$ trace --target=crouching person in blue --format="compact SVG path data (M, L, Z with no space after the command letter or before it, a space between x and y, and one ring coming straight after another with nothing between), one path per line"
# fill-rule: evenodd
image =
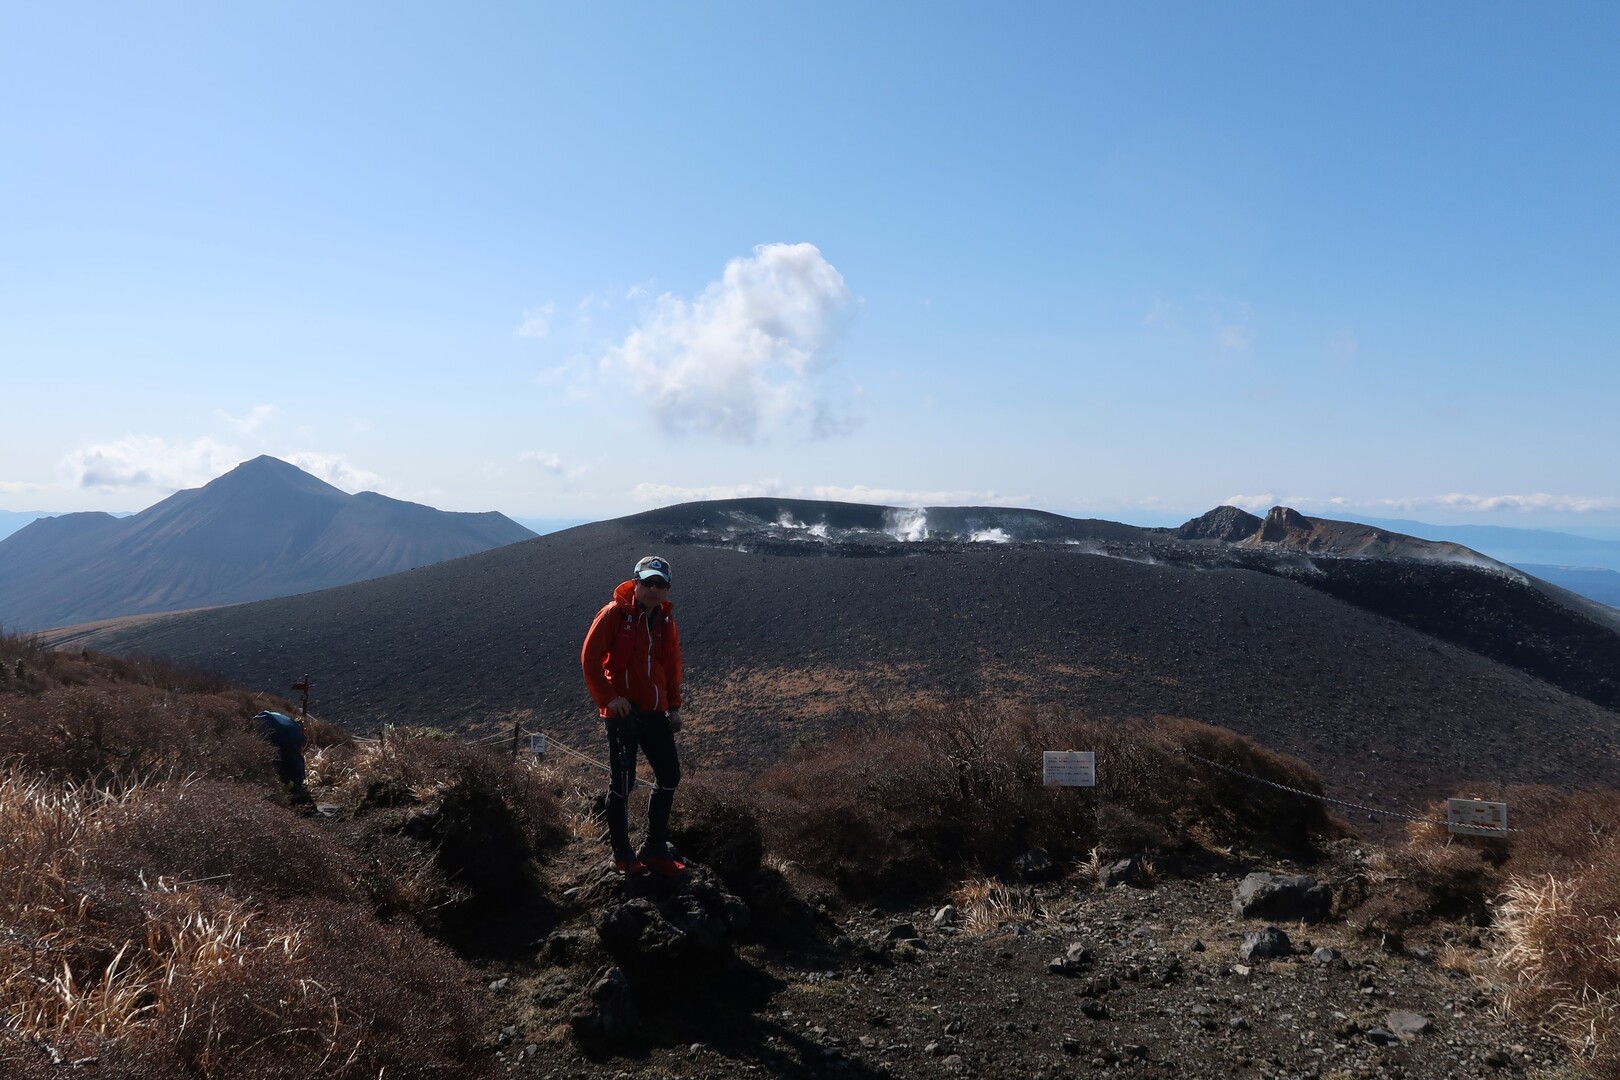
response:
M308 802L310 797L305 785L306 770L303 752L308 739L302 721L282 713L263 710L255 716L261 735L277 749L276 768L282 783L295 802Z
M685 866L668 842L669 819L681 772L673 734L681 727L681 654L672 605L668 599L672 571L667 559L650 555L637 562L631 578L616 587L612 600L595 615L581 651L582 675L605 723L610 755L610 787L607 797L607 820L615 867L626 875L644 875L651 869L668 875L684 874ZM646 841L638 852L631 847L628 824L628 798L635 784L638 753L644 753L654 773L654 785L648 804Z

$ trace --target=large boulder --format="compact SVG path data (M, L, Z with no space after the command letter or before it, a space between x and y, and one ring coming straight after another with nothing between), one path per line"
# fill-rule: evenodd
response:
M1332 891L1309 875L1277 875L1257 871L1246 876L1234 889L1233 914L1245 918L1262 918L1278 922L1301 921L1313 923L1322 921L1328 917L1332 904Z
M596 921L596 931L604 948L635 985L650 980L665 982L687 978L695 973L711 971L731 956L737 935L749 924L750 912L746 904L723 888L717 875L699 864L689 864L687 874L677 879L653 877L626 882L626 897L603 908Z

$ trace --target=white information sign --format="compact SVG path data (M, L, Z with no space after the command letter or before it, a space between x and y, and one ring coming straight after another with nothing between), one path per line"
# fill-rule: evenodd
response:
M531 733L530 740L530 747L531 752L538 756L544 756L546 753L546 735L543 733Z
M1096 785L1095 764L1095 752L1085 751L1043 751L1043 784L1049 786L1069 786L1092 787Z
M1455 834L1504 836L1507 831L1507 817L1508 807L1506 803L1454 798L1450 798L1447 805L1447 815L1448 831Z

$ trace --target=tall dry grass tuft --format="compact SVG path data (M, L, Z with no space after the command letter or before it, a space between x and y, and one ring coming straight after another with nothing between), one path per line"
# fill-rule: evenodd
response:
M1595 1076L1620 1076L1620 910L1620 869L1611 859L1573 877L1509 878L1498 911L1499 969L1507 987L1503 1007L1520 1015L1543 1018Z
M1041 920L1045 914L1035 890L1028 886L1010 885L993 878L975 877L958 884L951 892L951 901L958 910L964 929L971 933L986 934L1010 925L1027 924Z
M1557 1031L1595 1076L1620 1076L1620 792L1557 793L1540 787L1506 792L1511 805L1521 809L1522 833L1514 840L1496 915L1496 966L1508 988L1504 1007L1523 1016L1540 1017Z

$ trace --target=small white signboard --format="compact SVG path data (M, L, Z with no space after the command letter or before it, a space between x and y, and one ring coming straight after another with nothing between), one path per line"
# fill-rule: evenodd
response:
M1450 798L1447 805L1447 817L1448 831L1455 834L1503 836L1507 833L1507 817L1508 807L1506 803L1454 798Z
M530 750L537 756L544 756L546 753L546 735L542 732L531 733L530 740Z
M1095 762L1095 752L1085 751L1043 751L1043 784L1049 786L1069 786L1092 787L1096 785Z

